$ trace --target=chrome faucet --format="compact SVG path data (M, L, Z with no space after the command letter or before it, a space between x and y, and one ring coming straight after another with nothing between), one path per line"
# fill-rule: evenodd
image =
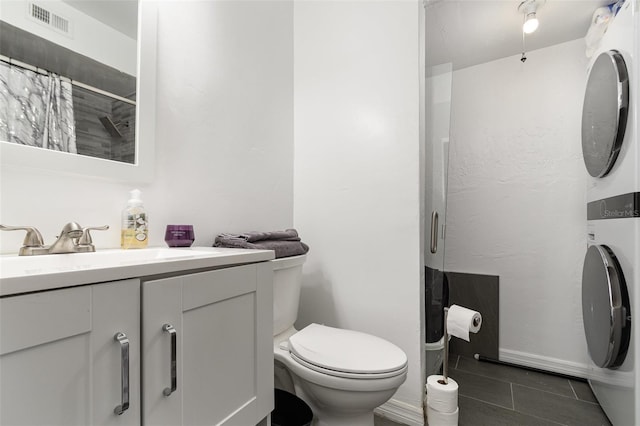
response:
M95 252L95 250L90 233L91 230L105 230L110 229L108 225L97 227L88 227L82 228L77 222L70 222L65 225L57 239L51 246L45 246L42 236L38 230L34 227L20 227L0 225L0 230L24 230L28 231L22 246L19 251L19 256L72 253Z
M55 254L72 253L76 252L77 239L81 237L83 233L82 227L77 222L70 222L64 226L58 238L49 248L49 254Z

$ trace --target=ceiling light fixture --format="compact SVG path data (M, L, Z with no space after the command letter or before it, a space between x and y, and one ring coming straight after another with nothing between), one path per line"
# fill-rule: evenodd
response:
M524 33L529 34L535 32L539 25L539 22L537 18L536 13L539 8L543 6L546 0L524 0L518 7L518 11L524 15L524 23L522 28Z
M536 12L531 12L533 13L528 13L525 18L525 21L523 25L523 32L528 34L532 33L538 28L539 24L539 22L536 16Z

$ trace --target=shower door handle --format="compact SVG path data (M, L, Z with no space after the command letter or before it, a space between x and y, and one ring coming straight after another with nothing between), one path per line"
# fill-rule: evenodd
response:
M438 229L438 215L437 211L434 210L432 213L431 220L431 229L430 250L433 255L437 252Z

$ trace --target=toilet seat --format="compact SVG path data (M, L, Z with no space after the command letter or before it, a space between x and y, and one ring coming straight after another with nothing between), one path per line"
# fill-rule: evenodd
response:
M312 324L289 337L289 351L292 359L298 363L317 372L343 378L360 379L380 379L398 376L406 372L407 366L407 358L404 352L395 345L381 338L360 332L329 327L317 324Z
M406 366L394 371L383 373L375 373L371 374L365 373L352 373L328 369L310 363L298 357L293 353L290 352L291 358L300 365L320 373L342 378L351 379L373 380L374 379L391 378L405 373L407 369Z

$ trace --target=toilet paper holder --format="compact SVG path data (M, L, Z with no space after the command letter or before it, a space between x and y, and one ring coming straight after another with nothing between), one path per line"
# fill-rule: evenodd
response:
M448 330L448 319L449 307L444 307L444 324L443 337L444 341L443 368L443 379L439 381L442 384L448 384L448 367L449 345L449 338L450 338ZM473 327L478 327L481 323L481 319L474 317L472 320ZM477 331L473 331L474 333Z

